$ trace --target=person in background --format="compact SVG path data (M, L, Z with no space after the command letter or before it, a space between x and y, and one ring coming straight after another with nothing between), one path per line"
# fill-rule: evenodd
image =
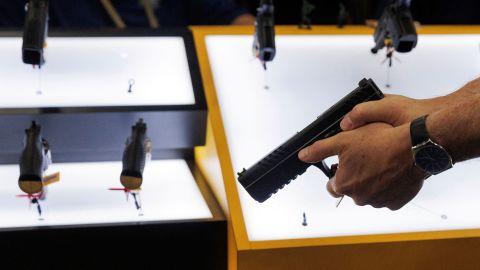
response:
M116 26L120 28L127 27L179 27L191 25L226 25L230 24L245 25L253 25L255 18L245 10L230 0L67 0L49 0L50 26L66 28L93 28L112 27ZM9 28L16 28L23 27L25 12L25 6L26 0L9 0L0 2L0 27Z

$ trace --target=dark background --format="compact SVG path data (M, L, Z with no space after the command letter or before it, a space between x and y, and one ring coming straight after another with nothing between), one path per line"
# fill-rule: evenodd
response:
M229 24L232 20L246 11L254 15L261 0L156 0L162 3L156 14L162 26L166 27L173 26L173 27L202 24L206 25L217 24ZM411 10L414 19L422 24L480 24L480 0L412 0ZM76 27L91 28L114 27L112 22L98 0L50 0L50 27L54 28L58 27L67 28ZM366 19L378 19L383 10L390 0L307 0L316 7L310 16L312 24L337 24L339 11L339 4L343 2L349 14L348 24L364 24ZM24 7L26 0L0 0L0 27L15 28L22 28L24 21ZM139 0L112 0L128 27L149 27L143 8L139 6ZM275 0L275 7L276 25L296 25L300 23L301 17L302 0ZM235 6L234 2L239 5Z
M412 14L415 20L423 24L480 24L480 0L412 0L411 5ZM357 24L364 24L365 19L378 19L385 5L389 3L389 0L308 0L317 7L311 14L312 24L336 24L339 11L339 3L343 2L347 9L350 15L350 23ZM281 1L277 0L275 3L275 11L276 21L278 25L289 24L299 24L301 16L301 8L303 0L293 0ZM259 0L235 0L240 4L245 7L253 14L255 14L255 10L259 3Z

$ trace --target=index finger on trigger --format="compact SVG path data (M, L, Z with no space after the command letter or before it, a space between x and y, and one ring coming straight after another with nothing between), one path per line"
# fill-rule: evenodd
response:
M309 163L316 163L321 161L329 157L339 155L341 148L337 135L329 138L317 141L311 145L301 150L298 155L298 158L304 162Z

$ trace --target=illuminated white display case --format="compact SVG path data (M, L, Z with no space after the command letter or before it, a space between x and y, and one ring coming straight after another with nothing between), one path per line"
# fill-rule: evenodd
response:
M137 119L143 118L150 128L150 136L158 138L153 146L158 157L167 158L181 157L178 149L187 149L203 143L206 117L206 106L191 34L188 30L168 31L140 31L50 32L45 50L46 62L40 69L22 63L21 56L22 37L19 32L0 32L0 83L5 93L0 102L0 138L2 138L0 163L15 163L18 150L18 137L23 137L23 130L34 119L43 127L44 134L56 148L56 161L66 162L89 161L92 153L99 159L107 161L116 158L121 152L118 146L124 143L125 133Z
M204 144L206 125L206 104L191 33L187 29L150 31L49 32L46 64L39 70L21 62L21 32L0 32L0 80L4 96L0 101L0 212L0 236L11 251L5 254L6 262L15 261L19 268L30 268L39 261L53 256L58 264L67 263L74 269L125 267L149 268L160 261L162 266L168 268L196 266L207 269L226 269L226 224L223 214L192 159L194 147ZM40 201L42 216L38 216L36 204L30 204L18 188L19 162L25 130L33 121L40 125L43 137L49 142L53 161L46 174L60 172L60 181L46 187L46 198ZM138 199L142 209L137 211L133 196L121 190L109 190L123 188L120 182L121 162L126 140L131 135L132 127L140 118L147 124L147 135L152 141L152 161L148 162L144 172L144 180ZM91 253L90 259L80 259L78 254ZM38 247L32 252L24 248L30 246ZM193 261L180 260L184 256L189 256ZM155 254L144 247L153 247ZM27 253L29 260L22 259Z
M225 187L226 195L217 192L229 214L238 255L236 266L240 269L261 269L268 265L280 269L305 266L324 266L329 253L342 248L337 247L328 249L327 245L336 245L453 238L478 235L480 217L476 214L480 205L478 176L480 172L478 160L458 164L451 170L427 180L418 197L398 211L356 205L346 197L337 209L336 200L330 197L325 187L327 179L321 171L312 166L306 172L263 203L256 202L236 180L236 173L252 165L316 119L320 114L356 87L362 78L372 78L385 93L398 94L418 98L428 98L446 94L456 90L480 74L480 32L478 28L466 29L454 28L451 35L448 30L432 27L420 28L419 45L409 54L396 53L388 76L385 49L374 55L370 51L374 44L371 29L358 27L337 30L332 27L318 27L310 31L298 30L293 27L278 27L276 41L277 55L266 71L252 55L253 38L249 29L239 29L233 32L221 29L198 28L196 38L201 62L209 106L219 109L209 114L213 131L211 144L216 144L220 163L211 163L211 149L198 150L204 170L211 175L210 180L213 186ZM373 243L362 251L367 258L379 250ZM358 269L338 261L335 269ZM355 254L357 247L351 246L341 252ZM312 252L303 253L294 247L311 247ZM220 168L225 179L222 184L216 176ZM402 254L394 261L399 261L397 268L407 267L401 263ZM387 267L380 260L373 269ZM297 258L282 259L296 253ZM390 89L385 86L390 75ZM399 245L392 244L387 247L397 249Z
M144 172L144 182L138 196L141 209L137 211L133 196L125 194L123 191L109 190L113 188L124 188L120 183L119 176L122 169L121 162L60 163L51 165L46 173L60 173L60 182L47 186L45 200L39 200L42 211L41 219L37 212L37 207L29 204L29 199L16 197L21 193L18 187L17 181L19 173L19 165L0 165L0 178L5 180L0 189L0 216L4 217L0 221L0 229L9 229L34 227L82 225L146 222L163 222L177 220L206 220L214 218L199 189L187 163L183 160L156 160L148 163Z
M233 166L235 172L252 165L314 120L320 114L356 87L361 78L372 78L384 92L422 98L444 95L459 88L480 74L480 35L460 36L447 35L435 36L420 36L418 46L411 53L397 56L402 62L394 62L391 74L391 89L384 89L387 65L380 64L386 56L381 52L375 56L368 51L372 44L371 36L328 36L280 36L276 39L278 55L267 71L269 90L264 89L264 71L257 61L250 61L252 37L208 36L206 42ZM474 228L480 227L480 216L470 214L475 206L480 204L480 197L475 196L480 187L476 177L480 173L478 160L458 165L448 172L429 179L420 193L411 204L398 211L355 206L352 200L345 200L338 209L325 189L326 177L322 172L314 167L263 203L258 203L238 184L238 188L248 234L250 240L275 240L279 239L349 235ZM306 227L302 225L302 212L305 212L310 225ZM448 215L446 219L440 218L442 214ZM444 64L438 63L440 57Z
M0 82L8 90L8 98L3 98L0 103L0 108L72 107L133 106L164 105L195 105L195 99L184 40L181 36L105 37L48 37L45 50L46 62L40 69L22 63L22 37L5 37L0 44L0 71L2 75Z

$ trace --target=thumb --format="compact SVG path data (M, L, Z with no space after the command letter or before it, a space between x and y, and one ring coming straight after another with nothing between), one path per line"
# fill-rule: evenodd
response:
M325 139L316 141L315 143L301 150L298 155L299 159L304 162L309 163L316 163L329 157L338 155L341 151L342 147L339 140L338 135L336 136Z
M388 100L380 100L378 101L373 101L362 103L354 107L341 121L340 126L344 131L351 130L355 129L364 125L368 123L377 122L383 122L391 124L394 111L388 104Z

